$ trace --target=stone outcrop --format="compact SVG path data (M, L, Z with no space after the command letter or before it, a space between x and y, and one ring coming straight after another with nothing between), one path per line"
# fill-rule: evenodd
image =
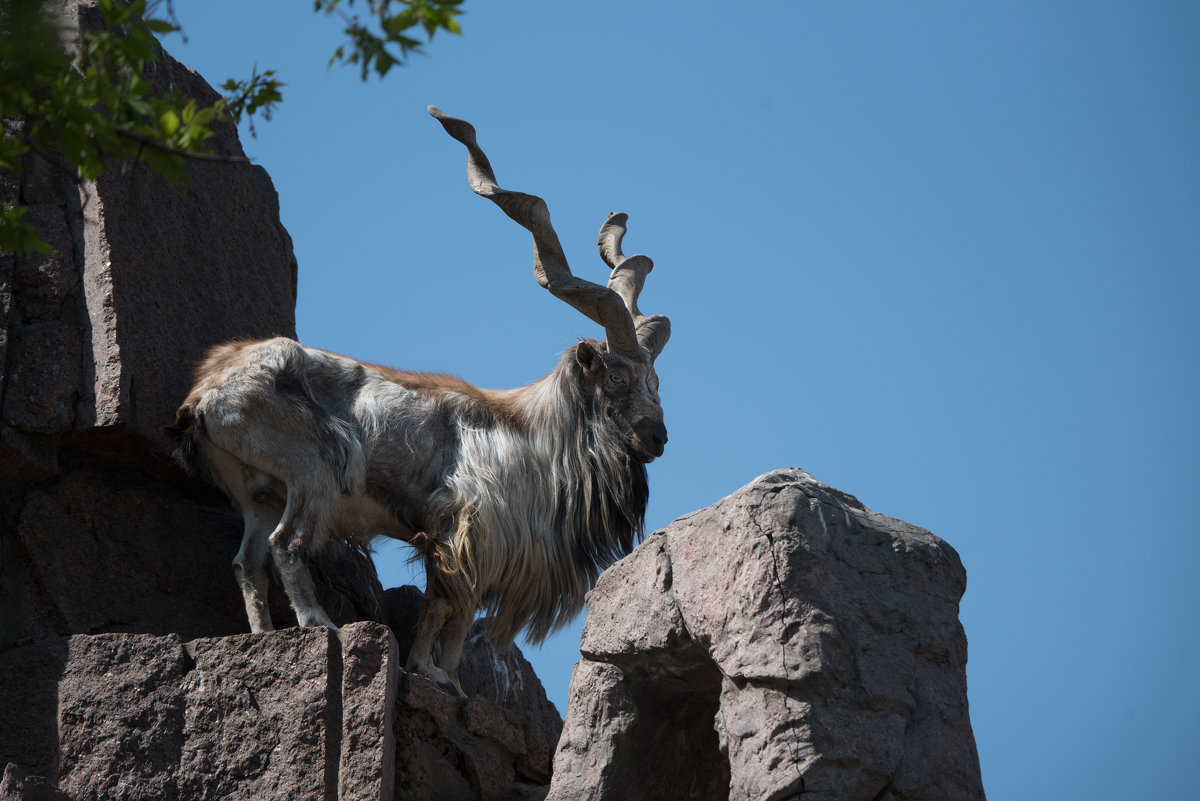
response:
M347 625L335 633L319 627L185 641L174 635L106 634L51 638L0 654L0 720L6 722L0 740L0 801L53 799L98 800L335 798L344 801L372 799L510 799L544 794L557 727L547 731L496 689L509 677L530 669L517 650L498 655L477 632L463 654L473 673L463 677L469 700L454 698L425 678L402 672L403 655L388 627L370 622ZM488 673L492 691L470 684ZM548 705L538 683L534 704Z
M965 679L966 639L957 614L967 577L955 550L928 531L869 511L854 497L826 486L799 469L769 473L713 506L676 520L602 575L591 595L581 646L584 658L575 668L564 732L557 749L550 799L827 799L831 801L965 801L984 798L976 749L969 721Z
M211 152L238 161L189 163L187 185L175 187L141 165L116 166L94 183L78 184L73 174L39 154L28 154L20 176L0 175L0 203L18 198L29 206L28 217L55 251L49 255L0 257L0 648L52 635L122 631L178 634L187 639L246 631L245 615L230 567L243 527L222 496L200 481L186 481L168 458L169 447L161 431L190 387L193 367L208 346L234 338L293 336L297 270L290 239L279 218L277 195L265 171L245 161L234 127L219 124ZM381 619L381 591L369 561L347 550L329 553L315 569L325 575L321 596L334 620ZM219 95L198 75L163 52L152 73L155 85L211 105ZM69 1L62 10L68 21L90 24L92 5ZM278 592L277 623L295 623Z

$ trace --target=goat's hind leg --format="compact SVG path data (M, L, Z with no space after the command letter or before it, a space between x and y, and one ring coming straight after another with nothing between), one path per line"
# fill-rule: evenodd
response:
M270 553L270 535L277 526L283 511L282 499L273 485L278 485L269 476L248 468L245 472L245 496L239 502L244 520L244 533L239 550L233 562L235 573L241 589L252 632L273 631L268 602L269 577L265 566Z
M217 484L229 498L232 504L243 516L244 530L240 548L233 562L234 572L243 596L244 603L252 632L269 631L273 628L268 609L269 576L265 565L269 550L269 536L279 520L283 507L280 483L267 475L250 467L228 452L210 443L205 443L204 457Z
M269 579L265 563L270 549L269 536L275 526L275 520L259 516L254 510L243 513L245 527L240 548L233 562L235 574L241 589L251 631L256 633L273 630L268 604Z
M309 556L323 546L327 537L326 508L318 494L289 486L286 505L278 525L269 538L272 555L300 626L325 626L334 630L338 628L330 619L317 600L313 583L306 561Z

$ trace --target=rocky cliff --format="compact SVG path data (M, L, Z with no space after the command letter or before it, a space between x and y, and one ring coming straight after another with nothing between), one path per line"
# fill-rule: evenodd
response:
M113 168L97 182L82 184L52 159L29 155L19 175L0 174L0 203L20 198L53 254L0 259L0 799L82 798L391 798L437 799L509 797L546 784L562 722L518 649L501 650L477 629L464 652L461 680L473 697L464 703L401 669L423 599L415 587L382 591L370 560L347 549L330 549L312 566L324 607L344 628L339 634L297 629L281 590L273 593L276 633L251 636L231 565L243 526L220 492L176 469L160 432L191 385L192 368L208 346L230 339L293 335L297 268L270 177L247 162L192 162L186 187L172 186L139 165ZM151 76L158 87L211 103L217 95L202 78L163 52ZM243 156L233 126L220 126L211 149L222 156ZM89 17L89 3L68 2L64 14L77 20ZM5 120L5 135L14 134L21 120Z
M230 556L236 552L241 526L221 497L200 483L184 484L167 457L167 445L160 432L190 385L193 366L208 346L230 338L293 335L296 268L289 237L279 220L277 197L266 171L246 163L192 162L186 192L138 165L111 169L96 183L82 183L55 161L29 153L20 176L3 176L4 201L17 196L31 207L28 216L55 250L50 256L0 255L0 514L4 535L0 543L0 647L52 635L106 631L176 632L188 638L244 631L239 597L227 592ZM164 54L153 73L154 82L211 104L217 96L201 77ZM235 129L223 125L213 140L214 154L242 156ZM87 4L69 5L67 17L87 17Z

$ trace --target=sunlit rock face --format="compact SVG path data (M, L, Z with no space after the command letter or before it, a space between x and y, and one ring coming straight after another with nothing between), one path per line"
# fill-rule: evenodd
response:
M585 658L575 669L564 731L556 756L550 799L730 798L735 799L980 799L984 797L966 697L966 639L958 618L958 604L967 583L956 551L929 531L869 511L855 497L826 486L800 469L771 472L708 508L678 519L604 574L591 595L581 647Z

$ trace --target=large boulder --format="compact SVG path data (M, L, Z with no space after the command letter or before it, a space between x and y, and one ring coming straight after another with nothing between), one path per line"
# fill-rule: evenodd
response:
M555 759L550 799L824 799L844 801L967 801L984 797L966 696L966 639L958 618L958 603L966 587L965 571L953 548L926 530L871 512L852 496L826 486L802 470L782 470L765 475L711 507L676 520L603 574L591 595L581 646L584 658L575 668L565 726Z

